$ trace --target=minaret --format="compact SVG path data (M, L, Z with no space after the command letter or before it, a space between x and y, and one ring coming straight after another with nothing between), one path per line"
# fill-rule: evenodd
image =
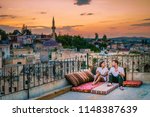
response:
M56 35L55 30L56 29L55 24L55 20L53 16L52 25L52 29L51 27L52 31L52 38L55 39L56 39Z

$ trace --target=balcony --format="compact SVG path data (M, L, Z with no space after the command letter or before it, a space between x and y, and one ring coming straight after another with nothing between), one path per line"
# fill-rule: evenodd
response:
M21 99L19 100L28 99L52 99L50 98L57 99L111 99L150 99L150 91L149 93L150 85L150 77L149 79L150 71L150 56L149 54L145 55L117 55L105 56L101 56L94 54L88 54L83 56L62 60L52 61L48 63L37 64L19 65L11 65L0 69L0 98L1 100L12 99ZM80 93L70 91L71 86L69 82L64 78L64 75L70 73L80 71L82 71L86 69L93 64L93 61L95 61L95 65L98 66L98 63L102 60L104 60L109 68L111 67L111 62L114 58L115 59L119 60L120 64L120 66L123 66L126 70L126 78L132 80L142 80L144 83L141 87L137 88L132 88L126 87L124 91L121 92L119 89L117 89L111 93L105 96L95 95L96 94ZM48 95L51 94L48 98L47 94ZM59 95L59 94L63 94L64 95Z

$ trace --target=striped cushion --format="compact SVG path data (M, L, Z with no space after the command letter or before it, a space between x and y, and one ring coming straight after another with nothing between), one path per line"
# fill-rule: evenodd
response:
M89 72L91 71L85 71L81 72L77 72L65 75L65 77L73 86L77 86L81 84L89 82L94 80L94 76L93 78L92 73Z
M94 79L94 76L90 70L85 70L87 71L84 71L90 79Z
M89 82L94 80L94 78L88 76L85 71L81 72L78 73L81 78L83 79L83 83Z
M96 94L106 95L118 87L119 87L119 84L117 83L113 83L113 85L108 87L107 84L109 83L105 83L91 90L91 93Z
M72 74L67 74L66 76L65 74L65 78L74 86L76 86L80 85L80 80L76 75Z

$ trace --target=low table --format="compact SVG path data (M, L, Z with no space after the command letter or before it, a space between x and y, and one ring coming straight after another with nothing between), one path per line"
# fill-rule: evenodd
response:
M110 86L106 86L109 84L107 83L105 83L91 90L92 95L93 94L97 94L106 95L115 89L119 87L119 84L118 83L114 83Z

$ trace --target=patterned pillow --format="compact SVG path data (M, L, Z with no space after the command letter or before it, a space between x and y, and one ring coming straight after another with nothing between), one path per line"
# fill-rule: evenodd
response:
M123 84L124 86L129 87L137 87L141 86L143 82L138 80L136 81L137 80L130 81L132 80L126 80L128 81L124 81Z
M84 71L86 74L90 79L90 80L94 80L94 74L91 74L93 73L89 70Z
M78 82L79 85L85 83L86 81L86 76L83 75L82 72L77 72L73 74L78 78L79 84Z
M85 83L89 81L88 79L89 79L87 75L83 72L78 72L77 74L80 79L82 79L82 83Z
M81 84L89 82L94 80L94 78L93 74L89 71L81 71L83 72L78 72L65 75L65 77L73 86L77 86Z
M65 75L65 77L73 86L77 86L80 85L80 80L76 75L72 73L73 74L69 74Z
M84 74L86 77L87 82L95 81L94 80L94 75L89 71L88 70L89 74L90 74L92 75L88 75L85 70L84 72L81 73Z

